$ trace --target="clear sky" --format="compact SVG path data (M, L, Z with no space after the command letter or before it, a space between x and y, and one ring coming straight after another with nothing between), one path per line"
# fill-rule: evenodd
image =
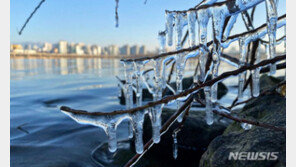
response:
M197 0L149 0L144 6L144 0L120 0L119 5L119 27L115 29L114 9L115 11L115 0L46 0L30 21L24 30L22 35L17 35L26 19L36 6L40 0L10 0L10 33L11 43L26 42L50 42L54 43L60 40L65 40L71 42L82 42L88 44L97 44L103 46L114 44L119 45L128 44L132 45L135 44L146 45L149 49L153 49L158 45L157 38L157 34L159 30L164 30L164 24L165 20L164 14L166 9L171 10L183 10L192 7L196 4ZM254 25L260 25L264 23L266 19L265 12L265 6L263 2L258 8L256 12L257 18ZM279 0L279 16L286 12L286 0ZM246 31L241 20L237 20L235 31L232 33Z

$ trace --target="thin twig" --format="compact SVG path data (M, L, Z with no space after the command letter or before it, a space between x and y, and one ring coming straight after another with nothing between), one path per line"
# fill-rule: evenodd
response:
M37 6L35 8L28 18L26 20L20 31L18 33L20 36L22 33L22 32L32 17L35 13L45 1L46 0L41 0Z

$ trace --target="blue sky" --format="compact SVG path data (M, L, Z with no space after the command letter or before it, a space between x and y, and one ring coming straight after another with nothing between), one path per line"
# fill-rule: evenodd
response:
M10 37L12 43L25 42L50 42L54 43L60 40L65 40L71 42L82 42L88 44L96 44L104 46L111 44L123 45L124 44L145 44L149 49L153 49L158 45L157 38L158 31L164 29L164 12L166 9L171 10L183 10L192 7L196 4L197 0L149 0L145 6L143 0L120 0L119 5L119 27L115 28L114 10L115 6L114 0L46 0L24 30L22 35L18 35L17 31L20 30L26 19L40 1L38 0L10 0ZM266 20L265 11L265 6L263 2L258 8L256 14L258 19L255 20L255 25L260 25ZM279 5L279 16L286 12L286 0L280 0ZM238 20L235 29L233 33L240 31L246 31L240 19Z

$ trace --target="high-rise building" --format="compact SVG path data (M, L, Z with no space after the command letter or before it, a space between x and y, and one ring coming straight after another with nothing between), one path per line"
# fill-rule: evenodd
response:
M130 52L131 55L139 55L139 46L137 45L135 45L131 47Z
M101 51L101 47L96 45L92 45L91 47L92 55L101 55L102 49Z
M130 54L130 46L129 45L125 45L121 47L120 50L120 55L125 55L129 56Z
M114 45L111 45L105 48L105 49L108 55L114 56L119 55L119 50L118 46Z
M63 54L67 54L68 52L68 50L67 41L59 41L59 53Z
M91 46L89 45L85 45L83 49L84 49L85 54L89 55L93 55L92 54Z
M51 51L53 47L51 43L45 42L42 49L43 52L51 52Z
M141 55L146 55L147 54L146 50L146 46L144 45L143 44L140 48L139 53Z
M83 49L84 45L83 43L79 43L75 45L75 53L79 55L81 55L85 54Z
M68 46L68 53L75 53L75 50L76 44L72 42L72 44L71 42Z

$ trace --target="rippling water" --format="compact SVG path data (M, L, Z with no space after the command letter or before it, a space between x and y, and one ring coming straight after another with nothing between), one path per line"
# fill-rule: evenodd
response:
M108 112L117 109L124 109L125 107L120 105L117 97L118 92L115 74L122 78L123 70L118 59L107 59L91 58L85 59L81 58L71 59L62 58L58 59L19 59L11 59L11 78L10 95L11 101L10 105L11 109L10 118L11 166L17 167L30 166L69 166L73 167L78 166L96 166L92 160L90 155L91 151L107 139L105 133L101 129L91 126L78 124L59 111L59 106L64 105L79 109L86 109L89 111L97 111ZM118 139L126 139L126 124L121 124L118 129ZM221 100L227 103L231 99L235 97L235 92L231 91ZM193 60L186 68L190 70L194 69L195 63ZM231 85L235 85L234 78L223 82ZM223 71L233 69L226 65Z

